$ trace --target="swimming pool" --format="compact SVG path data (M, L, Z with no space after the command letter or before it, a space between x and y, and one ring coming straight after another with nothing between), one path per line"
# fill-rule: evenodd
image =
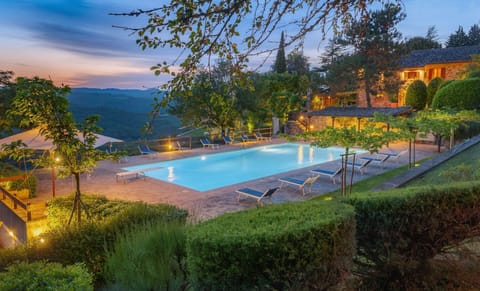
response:
M145 170L146 176L193 189L199 191L205 191L260 178L307 167L341 158L344 149L337 147L324 148L312 147L308 144L284 143L213 154L209 154L187 158L125 168L126 171Z

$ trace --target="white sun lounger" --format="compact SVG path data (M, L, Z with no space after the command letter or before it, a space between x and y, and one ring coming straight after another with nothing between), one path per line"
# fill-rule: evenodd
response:
M270 199L270 203L271 202L271 198L274 193L280 189L279 187L273 187L275 188L270 188L266 190L263 192L253 189L249 188L242 188L235 191L237 193L238 193L237 199L238 203L240 201L240 197L241 195L249 197L256 199L259 205L263 205L263 199Z
M293 185L298 187L302 190L302 194L305 195L305 187L309 186L309 192L311 192L311 190L313 183L320 177L317 175L315 176L309 177L305 179L301 179L290 177L284 177L279 179L280 183L281 181L280 189L284 184L288 184Z
M333 184L336 184L335 177L341 173L342 171L342 167L338 167L338 168L334 170L325 169L317 168L310 171L313 173L319 175L327 176L328 177L332 180Z

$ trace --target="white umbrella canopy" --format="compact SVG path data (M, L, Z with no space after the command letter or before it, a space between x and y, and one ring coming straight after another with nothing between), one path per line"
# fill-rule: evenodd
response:
M17 134L0 139L0 145L9 144L16 141L20 140L25 143L27 148L38 150L51 150L55 148L51 140L47 140L40 132L40 128L37 127ZM97 137L95 145L96 148L101 146L107 143L118 142L123 142L122 140L100 134L96 134ZM82 140L83 140L83 137L78 137Z

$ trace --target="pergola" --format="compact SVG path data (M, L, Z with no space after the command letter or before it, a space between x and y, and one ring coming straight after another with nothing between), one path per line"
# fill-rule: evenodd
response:
M398 107L394 108L386 107L377 108L373 107L369 108L349 107L328 107L324 109L316 111L311 111L304 114L310 119L316 117L331 117L331 126L335 128L335 122L336 118L344 117L349 118L357 118L357 128L360 129L361 120L366 118L370 118L374 117L374 114L377 113L387 114L395 117L396 116L408 115L412 112L412 108L407 106L408 107ZM389 127L388 123L386 127Z

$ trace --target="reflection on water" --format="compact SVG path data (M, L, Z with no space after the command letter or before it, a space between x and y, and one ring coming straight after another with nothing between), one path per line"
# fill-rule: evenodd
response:
M169 182L171 182L175 180L174 169L174 168L175 167L172 166L168 167L168 177L167 177Z
M303 163L304 147L305 146L301 145L298 147L297 156L297 162L298 164L302 164Z

